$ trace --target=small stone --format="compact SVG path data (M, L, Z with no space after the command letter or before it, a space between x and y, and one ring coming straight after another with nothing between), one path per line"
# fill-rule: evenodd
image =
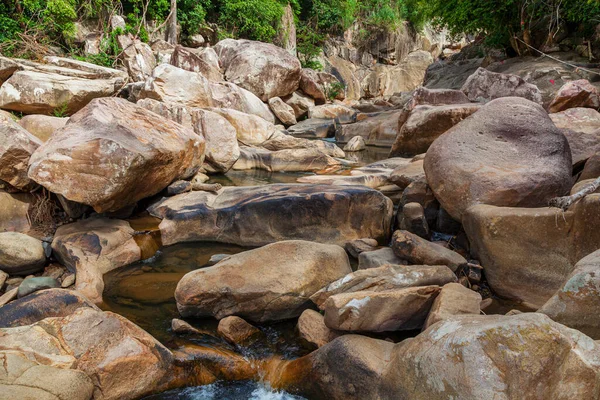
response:
M49 265L44 269L44 271L42 275L44 277L50 277L56 280L57 280L65 273L66 269L62 266L54 263Z
M75 284L76 276L76 275L71 273L69 274L68 274L64 277L62 282L61 285L62 288L67 288Z
M361 253L371 251L377 250L378 244L377 240L369 238L362 238L364 239L359 239L348 242L345 244L345 248L348 253L354 258L358 258Z
M231 254L215 254L211 256L209 260L205 265L206 266L212 266L225 259L231 256Z
M297 123L296 117L293 108L289 105L284 102L280 97L274 97L269 99L268 103L271 110L275 115L282 123L283 125L288 126L296 125Z
M310 347L317 348L321 347L338 337L340 333L330 329L325 325L324 318L319 312L313 310L307 309L301 315L298 320L297 328L301 339L305 341Z
M189 192L192 190L192 183L188 181L183 180L179 180L171 184L167 187L167 194L168 196L172 196L184 193Z
M191 325L185 321L180 319L174 318L172 321L171 327L173 332L180 334L202 334L202 332Z
M362 151L366 149L366 144L364 138L361 136L354 136L354 137L350 139L343 149L344 151L353 152Z
M17 298L17 296L18 288L13 288L5 293L4 295L0 296L0 307Z
M10 274L16 274L23 275L39 271L45 264L46 258L43 246L41 241L37 239L21 233L13 232L0 233L0 269Z
M220 320L217 330L220 336L221 336L230 343L239 344L246 342L255 335L261 333L258 329L241 318L236 316L230 316Z
M399 228L415 234L425 239L429 239L430 235L430 230L425 215L424 209L422 205L416 202L412 202L404 205L402 212L398 212L398 220Z
M20 277L11 277L13 278L8 278L5 282L7 285L17 287L23 282L24 278Z
M37 291L47 289L60 287L56 279L49 277L33 277L29 278L26 278L21 284L18 289L18 298L24 297L28 295Z

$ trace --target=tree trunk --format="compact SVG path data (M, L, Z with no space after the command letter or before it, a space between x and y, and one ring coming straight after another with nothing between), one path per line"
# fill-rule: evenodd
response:
M600 177L593 182L588 185L578 192L570 196L560 197L555 198L550 200L549 206L554 207L563 209L565 211L574 203L583 198L589 194L593 193L600 188Z
M171 0L171 15L170 19L168 23L167 34L167 42L176 46L177 42L177 0Z

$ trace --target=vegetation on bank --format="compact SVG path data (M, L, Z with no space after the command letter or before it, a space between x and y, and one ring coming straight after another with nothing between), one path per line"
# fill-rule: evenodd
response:
M269 42L276 40L284 10L288 3L293 7L298 29L298 46L304 65L319 68L315 60L327 35L341 33L356 22L365 30L393 30L406 20L420 30L426 21L435 26L448 28L453 35L465 33L485 36L488 43L498 47L509 47L514 36L528 40L531 35L546 34L551 40L565 25L584 36L592 34L596 25L600 24L600 0L177 0L177 16L183 38L202 32L208 26L220 37L240 37ZM0 51L6 55L33 57L38 54L41 46L54 46L72 54L78 51L73 44L76 33L75 21L96 20L100 29L105 31L100 54L88 60L101 64L110 65L118 53L116 35L123 32L111 32L108 28L109 17L114 14L125 15L127 24L125 30L148 42L152 30L162 26L170 11L170 0L3 0L0 4Z

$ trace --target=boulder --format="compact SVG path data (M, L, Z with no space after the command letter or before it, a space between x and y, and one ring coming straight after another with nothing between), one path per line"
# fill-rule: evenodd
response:
M309 297L325 285L351 272L349 261L345 251L339 246L297 240L277 242L257 249L233 255L213 266L193 271L185 275L177 285L175 296L180 314L185 317L193 316L197 317L210 316L221 318L232 315L236 315L258 322L263 322L298 317L309 305ZM286 271L282 275L282 267Z
M217 241L248 246L259 246L283 240L298 239L343 245L350 240L369 237L383 243L388 240L393 208L392 201L377 191L362 187L339 187L323 185L274 184L266 186L225 187L217 194L202 192L187 193L166 199L150 207L149 212L163 221L159 225L163 245L192 241Z
M117 35L117 42L121 50L119 57L129 75L130 79L134 82L142 82L151 76L152 72L156 66L156 60L153 51L149 45L136 38L131 34Z
M408 112L402 111L393 111L383 112L377 115L369 117L353 124L339 125L336 131L335 135L337 143L347 143L352 137L360 136L364 139L367 145L372 146L388 147L392 146L398 134L400 128L408 116Z
M290 126L287 130L289 134L295 137L306 138L312 139L313 138L321 138L334 137L336 129L336 124L335 120L326 119L320 120L307 119L297 123L296 125Z
M571 151L573 168L578 169L582 167L588 159L598 152L600 152L600 129L591 133L586 133L569 129L561 129L567 139Z
M419 204L423 207L426 220L429 226L432 227L435 225L439 211L439 204L425 178L420 180L415 180L406 187L402 194L400 204L403 205L414 202Z
M301 77L299 85L299 89L314 99L316 104L321 104L325 103L330 95L332 95L331 90L334 85L343 86L335 76L326 72L318 71L304 67L301 72ZM344 100L345 96L345 90L338 90L336 94L335 98L339 100Z
M312 172L324 170L331 168L341 168L341 163L318 149L287 149L276 151L272 151L260 148L242 146L240 150L240 157L233 166L233 170L243 170L258 169L273 172Z
M522 78L516 75L497 73L489 71L483 68L478 68L467 80L464 84L461 89L467 96L470 101L479 102L488 102L495 99L506 97L520 97L542 105L542 95L539 89L535 85L528 83Z
M72 272L76 273L75 289L95 303L101 303L104 287L103 275L111 271L152 255L143 254L134 237L134 231L128 222L114 219L91 218L59 227L56 232L52 244L53 255Z
M419 87L410 94L406 107L411 110L420 105L431 105L435 106L439 105L462 104L469 103L469 100L465 94L460 90L448 89L432 89L425 87Z
M591 84L588 80L583 79L569 82L562 86L549 106L548 109L550 113L560 112L570 108L581 107L596 109L600 109L600 95L597 88Z
M438 322L452 317L458 315L468 314L479 315L482 298L480 294L458 283L448 283L442 287L442 289L434 301L426 321L423 327L423 330Z
M357 111L349 107L339 104L325 104L311 107L308 111L308 118L323 119L335 119L342 124L346 124L355 122Z
M581 259L600 248L600 236L593 226L599 222L600 210L600 194L591 194L565 212L555 208L542 208L532 209L488 206L482 205L474 206L465 214L463 225L470 242L472 256L481 262L490 287L500 296L527 303L532 308L539 308L561 287L572 272L574 265Z
M176 123L163 119L158 115L123 99L116 98L94 99L89 105L71 117L69 123L54 135L33 154L30 160L29 177L54 193L59 194L72 201L92 206L98 212L118 210L159 192L174 180L193 176L201 166L204 154L204 140L192 131Z
M0 270L6 272L10 275L25 275L40 271L44 266L46 261L46 257L44 249L40 240L24 234L15 232L4 232L0 234Z
M196 50L189 49L180 45L176 45L170 59L170 64L176 67L189 71L199 73L210 81L217 82L223 81L223 76L219 64L219 60L217 55L213 48L204 48Z
M271 110L280 121L283 125L287 126L296 125L297 123L294 111L294 109L283 101L280 97L275 97L268 100L268 102Z
M296 119L301 119L307 116L309 109L315 106L313 99L300 92L295 92L291 94L282 98L283 101L293 109Z
M76 309L83 308L90 308L97 309L97 307L85 297L76 291L60 289L48 289L33 293L28 296L15 300L0 308L0 328L23 326L33 324L46 318L59 317L65 317L73 313Z
M457 221L461 221L463 214L470 206L481 203L500 206L535 207L547 204L550 199L567 193L572 184L571 173L572 169L570 149L566 138L554 125L541 106L522 98L510 97L495 100L487 104L469 118L456 125L433 143L427 152L424 164L427 181L443 208Z
M408 264L407 260L402 259L395 255L394 251L390 247L385 247L380 249L361 253L358 257L358 269L363 270L388 266L394 267Z
M441 289L437 286L427 286L410 288L395 289L379 292L365 291L337 294L328 298L324 305L325 319L325 325L331 329L346 331L361 331L378 332L420 329L424 322L435 298Z
M576 264L573 271L562 286L538 311L549 316L552 320L559 323L578 330L596 340L600 339L600 251L596 251L582 259Z
M392 240L392 248L394 252L399 258L407 260L412 264L435 265L447 265L452 271L456 271L459 267L467 264L466 259L459 254L438 244L431 242L407 231L399 230L394 233Z
M433 106L425 105L416 106L413 110L396 137L390 153L390 157L397 156L412 156L426 152L433 142L440 136L454 126L477 111L481 106L477 104L453 104Z
M0 56L0 85L9 78L14 72L24 69L16 60L5 57Z
M415 338L395 346L382 375L378 397L384 399L447 399L451 397L468 400L475 399L545 399L594 398L599 389L600 363L598 344L581 333L554 322L542 314L525 313L512 316L466 316L454 317L433 325Z
M34 136L38 138L42 142L46 142L55 131L65 126L69 118L63 117L65 118L43 115L37 115L25 115L19 122L19 124Z
M315 348L319 348L325 345L341 335L339 333L332 330L327 327L324 322L324 317L319 312L309 309L307 309L298 317L297 330L302 341L311 347Z
M348 143L344 146L343 150L349 152L353 152L362 151L366 149L366 144L364 138L361 136L356 136L352 138L348 141Z
M229 316L220 320L218 326L217 333L229 342L235 344L242 344L248 341L251 337L260 333L261 331L241 318L236 316Z
M58 288L61 286L55 278L49 277L41 276L43 277L31 277L25 278L18 288L17 297L20 298L27 296L35 292L46 289Z
M232 109L224 108L214 108L209 110L218 114L224 118L235 128L238 142L248 146L260 146L266 141L275 135L277 131L277 129L274 124L263 119L255 115L249 114Z
M451 282L456 282L456 276L448 267L444 266L412 265L407 266L401 265L392 265L388 264L380 267L358 270L326 286L311 296L311 300L321 309L325 309L327 300L331 297L339 294L343 294L359 292L381 292L407 288L433 285L442 286Z
M0 189L0 232L16 232L27 233L31 228L31 221L29 215L34 199L32 195L28 193L9 193Z
M600 112L590 108L571 108L560 112L554 113L549 115L556 126L560 129L566 129L587 134L592 134L600 129Z
M224 39L213 47L219 57L220 64L224 71L226 80L250 91L266 102L269 98L289 95L297 89L300 81L301 66L298 59L285 50L272 44L247 40Z
M19 189L30 189L35 184L27 177L27 170L29 161L32 154L42 143L38 138L34 136L11 118L4 114L0 114L0 179Z

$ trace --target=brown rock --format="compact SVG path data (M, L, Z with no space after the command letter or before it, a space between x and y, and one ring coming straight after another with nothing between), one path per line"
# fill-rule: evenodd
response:
M591 133L586 133L569 129L561 129L567 139L571 151L573 168L577 169L584 165L587 160L595 154L600 151L600 129Z
M391 290L380 292L364 291L339 294L330 297L324 304L325 318L325 324L331 329L346 331L364 331L377 332L418 329L422 327L431 306L440 289L436 286L428 286Z
M285 103L280 97L275 97L268 100L269 105L271 110L275 115L279 119L283 125L288 126L297 124L295 115L294 110L291 106Z
M93 100L89 105L71 117L69 123L38 149L30 159L29 177L56 194L60 194L69 200L90 205L98 212L118 210L157 193L174 180L193 176L202 163L204 151L204 140L194 132L123 99L107 98Z
M193 271L185 275L179 283L175 292L178 309L182 316L212 316L219 318L236 315L258 322L286 319L298 316L308 307L309 297L321 288L351 271L347 255L341 247L305 241L282 241L231 256L213 266ZM283 265L286 273L281 274Z
M301 72L301 77L299 87L300 90L314 99L317 104L323 104L328 100L328 96L332 86L340 84L339 80L333 75L326 72L321 72L306 68L303 68ZM339 100L344 100L345 96L345 90L339 90L335 98Z
M482 298L480 294L457 283L448 283L442 287L441 291L434 301L429 314L422 329L424 330L436 323L456 315L469 314L479 315Z
M346 143L352 138L356 136L362 136L368 146L390 147L394 142L398 134L400 128L408 116L408 111L395 111L383 112L377 115L373 116L352 124L341 125L337 128L335 136L338 143Z
M419 161L411 162L405 165L401 165L394 169L390 175L389 180L403 190L407 187L412 183L419 180L423 180L425 177L425 172L423 168L424 161L420 160Z
M312 172L324 170L331 168L337 169L341 169L341 163L318 149L287 149L276 151L272 151L260 148L242 146L240 149L240 156L232 168L234 170L243 170L258 169L273 172Z
M236 316L229 316L220 320L217 330L220 336L221 336L229 342L236 344L242 344L246 342L254 336L260 333L261 331L241 318Z
M552 123L541 106L524 99L514 97L494 100L467 119L460 123L436 140L427 152L424 167L428 182L444 209L459 222L467 208L480 203L501 206L535 207L547 204L551 198L565 194L571 186L571 156L566 138Z
M308 114L309 109L315 106L313 99L300 92L295 92L291 94L282 98L283 101L293 109L296 119L300 119L304 117Z
M153 52L150 46L131 34L117 35L117 41L121 50L119 57L127 71L132 81L137 82L143 82L151 75L153 70L156 66L156 60Z
M438 105L461 104L469 103L469 100L465 94L460 90L446 89L432 89L424 87L419 87L413 91L408 100L406 107L411 110L420 105Z
M375 268L386 266L394 266L407 265L408 261L400 258L394 254L393 250L389 247L385 247L380 249L361 253L358 258L359 261L358 268L360 270Z
M65 126L69 118L65 118L43 115L26 115L19 122L19 124L42 142L46 142L55 131Z
M223 76L219 64L218 56L217 55L213 48L204 48L193 51L180 45L176 45L170 59L170 64L176 67L189 71L199 73L210 81L218 82L223 80Z
M551 103L548 109L550 113L554 113L577 107L585 107L595 109L600 109L600 95L597 88L591 84L588 80L583 79L569 82L562 86Z
M571 108L561 112L549 114L550 117L555 125L560 129L566 129L587 134L591 134L600 130L600 112L590 108Z
M425 215L423 207L418 203L414 202L405 204L402 208L398 210L398 223L399 229L407 231L412 233L425 239L429 239L430 235L430 230Z
M392 248L395 254L399 257L407 260L413 264L434 265L447 265L452 271L456 271L461 266L467 264L466 259L459 254L453 251L434 243L428 241L416 235L406 231L399 230L394 233L392 240Z
M516 75L504 74L492 72L482 68L478 68L467 80L464 84L461 90L466 94L470 101L481 102L488 102L492 100L504 97L520 97L542 105L542 95L539 89L535 85L528 83L523 79Z
M38 138L34 136L12 119L4 114L0 114L0 179L19 189L26 189L30 188L35 184L27 177L27 172L29 160L32 154L42 143Z
M376 250L378 246L377 240L368 238L359 239L347 242L344 247L349 254L354 258L358 258L361 253Z
M600 177L600 152L597 152L589 158L586 162L583 170L578 180L596 179L594 178Z
M313 310L307 309L300 316L298 320L297 328L300 338L314 348L319 348L325 345L340 336L340 333L329 329L324 322L324 317L318 312Z
M322 105L319 105L309 108L308 113L308 118L323 119L334 119L338 121L342 124L352 123L355 122L356 110L353 109L340 104L326 104Z
M21 233L13 232L2 232L0 235L0 269L12 275L25 275L42 270L46 262L46 255L41 241L33 237Z

